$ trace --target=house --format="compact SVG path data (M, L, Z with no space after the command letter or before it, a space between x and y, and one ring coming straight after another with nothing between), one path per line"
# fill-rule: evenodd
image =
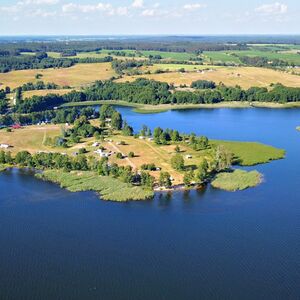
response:
M7 149L12 146L9 145L7 144L0 144L0 148L5 149Z
M98 149L93 152L100 155L101 153L102 155L103 150L102 152L102 149Z
M139 136L139 139L144 140L146 138L143 136Z
M192 155L189 154L185 156L187 160L188 159L192 159Z
M148 141L153 141L154 140L151 136L150 138L149 136Z
M110 153L104 152L100 149L98 149L93 152L97 154L101 157L108 157L112 154Z
M95 142L91 145L94 147L97 147L101 144L99 142Z

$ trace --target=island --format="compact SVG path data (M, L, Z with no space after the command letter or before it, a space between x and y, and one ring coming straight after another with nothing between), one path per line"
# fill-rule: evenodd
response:
M189 189L202 187L211 183L213 187L232 191L241 190L258 185L262 180L262 175L255 171L233 170L231 166L252 166L283 158L285 154L284 150L259 143L215 140L211 140L204 136L198 136L193 133L182 133L176 130L157 127L152 130L145 124L139 131L135 131L114 107L108 104L103 104L98 112L92 107L63 108L52 111L52 121L34 125L20 126L12 125L0 130L0 167L2 171L8 167L31 168L43 171L35 173L37 178L57 183L62 187L74 192L81 191L96 191L101 195L101 199L115 201L143 200L152 198L156 191L171 191L177 189ZM34 117L36 113L30 113L27 117Z

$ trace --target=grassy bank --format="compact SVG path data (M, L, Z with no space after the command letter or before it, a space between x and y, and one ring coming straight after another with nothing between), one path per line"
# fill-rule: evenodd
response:
M253 142L246 142L224 141L218 141L214 140L211 144L220 145L224 145L228 150L234 154L234 163L243 166L251 166L264 163L270 162L270 161L284 158L285 154L285 150L276 148L271 146L259 143Z
M7 166L3 165L0 164L0 172L5 171L7 168Z
M217 174L215 178L211 183L213 187L229 191L234 191L243 190L252 187L254 187L261 183L262 179L262 175L259 172L255 171L248 172L243 170L235 170L232 172L224 172Z
M118 201L143 200L149 199L153 197L154 193L152 191L146 190L140 187L134 187L120 181L111 177L98 176L93 172L74 171L69 173L61 171L55 170L47 170L41 174L37 174L36 177L45 180L60 184L61 187L67 189L72 192L87 191L94 191L98 192L103 200Z
M300 101L298 102L288 103L284 104L268 102L244 102L236 101L226 102L222 102L214 104L168 104L152 105L133 103L125 101L117 100L95 100L97 101L74 102L67 103L62 105L62 107L90 106L97 105L108 104L122 106L130 107L134 108L134 111L138 113L154 113L165 112L169 110L175 110L198 109L226 108L251 108L255 107L260 108L275 108L279 109L288 108L293 108L300 107Z
M300 126L299 126L295 128L297 129L296 130L300 131Z

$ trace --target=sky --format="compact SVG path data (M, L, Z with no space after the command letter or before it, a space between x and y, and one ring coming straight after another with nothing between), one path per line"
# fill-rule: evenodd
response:
M300 34L300 0L295 0L270 1L266 0L199 0L122 0L104 0L100 2L96 0L0 0L0 35L143 35L158 34L162 35L169 34L189 35L260 34Z

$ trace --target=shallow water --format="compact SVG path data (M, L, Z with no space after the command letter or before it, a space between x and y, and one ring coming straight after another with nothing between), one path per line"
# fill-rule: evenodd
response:
M286 159L254 167L264 174L264 183L254 189L233 193L217 190L210 187L202 191L178 192L156 196L152 201L123 203L102 202L93 192L71 193L53 184L36 180L29 171L10 170L0 174L0 299L213 299L299 299L300 265L300 158L300 133L294 129L300 122L300 109L279 110L261 109L214 109L178 111L147 115L137 114L126 108L118 108L137 131L144 124L178 129L182 131L206 135L210 138L264 142L287 150Z

